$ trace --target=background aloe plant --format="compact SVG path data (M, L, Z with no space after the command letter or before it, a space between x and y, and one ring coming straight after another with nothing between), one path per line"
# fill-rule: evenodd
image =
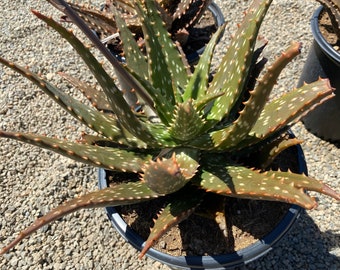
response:
M85 88L77 79L68 77L73 83L82 88L95 104L104 104L105 113L84 105L28 70L1 58L2 63L26 76L75 117L98 133L99 137L84 136L87 143L73 143L37 135L1 131L0 136L15 139L49 149L79 161L111 170L135 172L141 174L141 180L121 184L74 199L53 210L24 231L1 252L6 252L24 237L46 224L64 215L82 208L129 204L172 194L172 200L157 220L142 254L165 232L164 228L168 228L186 218L200 203L207 192L243 198L274 200L294 203L309 209L317 204L303 190L315 190L339 199L339 195L324 184L309 177L288 172L258 171L237 163L238 158L268 146L273 149L277 147L278 151L263 151L264 159L269 160L287 146L296 143L292 140L286 141L279 135L286 130L287 126L294 123L313 106L333 95L327 80L321 80L294 90L282 97L266 102L280 72L291 59L300 52L300 44L294 43L272 64L253 88L251 78L262 63L255 61L264 46L254 49L258 30L271 1L254 1L215 74L213 80L209 82L211 56L222 28L212 38L193 73L182 63L182 58L171 41L153 2L146 1L147 9L138 2L137 11L141 19L147 50L147 60L140 51L124 21L116 17L125 46L129 47L126 67L122 67L115 59L108 55L117 72L126 77L140 96L143 107L149 107L159 117L159 121L153 122L143 112L135 113L126 103L121 92L112 79L84 45L73 34L51 19L33 11L40 18L60 33L77 51L87 64L102 87L103 93ZM81 21L73 20L95 41L95 36L85 29ZM64 11L72 19L73 13L65 7ZM50 1L59 5L64 1ZM188 198L189 191L193 196Z
M136 39L143 37L141 26L133 0L107 0L100 9L88 4L84 4L80 2L68 1L68 3L87 24L92 29L101 37L103 41L109 41L114 44L114 48L119 49L118 28L114 15L113 16L114 9L117 10L126 23L128 27L134 34ZM187 43L189 36L189 32L197 22L201 19L212 0L158 0L154 1L164 23L169 33L171 33L173 39L180 42L182 46ZM207 42L210 38L202 36ZM139 41L140 46L144 43L143 40ZM68 20L68 16L64 16L63 19Z
M333 30L339 41L340 39L340 1L338 0L316 0L321 4L322 4L325 10L328 14L332 24Z

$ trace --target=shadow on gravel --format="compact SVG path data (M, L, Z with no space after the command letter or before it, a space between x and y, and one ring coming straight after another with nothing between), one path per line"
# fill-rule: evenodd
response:
M273 270L277 269L294 270L335 270L340 269L340 257L333 254L330 251L336 248L340 249L340 234L332 231L321 232L310 216L303 210L300 217L291 230L269 253L260 259L236 270Z
M340 149L340 142L334 142L333 145L339 149Z

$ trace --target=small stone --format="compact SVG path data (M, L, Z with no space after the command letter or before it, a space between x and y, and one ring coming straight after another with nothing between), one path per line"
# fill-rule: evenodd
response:
M165 241L160 241L159 244L160 248L165 249L166 249L166 245L167 246Z

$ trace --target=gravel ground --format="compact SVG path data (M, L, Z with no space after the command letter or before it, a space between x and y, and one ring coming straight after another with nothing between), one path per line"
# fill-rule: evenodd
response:
M2 139L0 143L0 202L1 206L0 233L1 246L36 218L68 198L96 189L96 170L52 153L8 140ZM122 240L109 223L103 209L81 211L45 227L22 243L13 251L0 258L0 268L4 270L12 269L170 269L149 259L138 260L136 251ZM70 47L29 12L31 7L55 16L58 13L43 0L1 0L0 5L0 55L24 65L29 65L33 71L40 72L50 80L67 91L72 92L55 73L59 71L66 71L71 74L77 75L91 83L93 79ZM320 205L317 209L303 213L297 223L285 238L268 254L243 269L340 269L340 237L339 204L325 196L316 195ZM6 68L0 67L0 128L6 130L35 132L75 140L85 128L78 125L74 119L62 111L39 90L30 83ZM293 88L297 82L312 39L309 28L309 19L316 5L313 1L280 0L273 3L261 32L270 40L267 50L268 56L275 56L293 40L303 41L304 47L302 53L283 73L275 91L281 93ZM299 122L292 130L298 137L305 140L303 144L310 175L323 180L339 191L340 171L340 151L339 147L321 140L307 132ZM250 2L245 0L216 0L224 12L228 26L225 37L218 47L219 52L227 45L228 37L242 17L241 15Z

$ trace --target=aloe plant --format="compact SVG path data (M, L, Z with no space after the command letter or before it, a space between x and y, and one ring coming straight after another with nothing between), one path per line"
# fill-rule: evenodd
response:
M213 79L209 79L213 52L224 27L219 28L210 41L193 72L186 64L182 55L171 39L157 8L157 3L151 0L134 2L145 40L146 56L141 52L128 26L114 8L113 13L126 51L126 64L122 64L112 55L74 11L63 0L46 0L52 4L59 7L93 42L112 64L118 74L126 80L137 93L142 110L137 112L131 109L125 100L122 92L88 48L74 34L52 19L41 14L37 11L32 11L37 17L45 22L71 44L90 69L101 87L102 91L90 88L77 79L65 74L60 74L88 96L94 106L85 105L31 71L1 57L0 62L29 79L78 120L96 132L98 136L84 136L84 142L72 142L44 136L17 132L0 131L0 137L9 138L48 149L78 161L109 170L137 174L139 178L125 181L66 202L38 219L1 250L1 254L7 252L23 239L44 225L79 209L133 204L166 196L169 202L155 222L140 257L169 229L191 215L208 194L258 200L272 200L296 204L308 209L314 208L317 202L304 191L313 190L340 200L340 195L322 182L302 174L264 169L280 152L299 141L281 136L287 129L315 106L333 97L333 90L325 78L292 90L287 94L269 101L269 96L282 70L300 51L301 43L294 42L268 67L261 77L257 78L265 62L258 57L266 45L266 41L256 42L259 29L272 0L254 0L239 27L214 74ZM257 162L245 163L245 157L257 152Z
M325 10L328 14L331 21L332 27L334 32L339 40L340 40L340 1L338 0L316 0L323 6Z

